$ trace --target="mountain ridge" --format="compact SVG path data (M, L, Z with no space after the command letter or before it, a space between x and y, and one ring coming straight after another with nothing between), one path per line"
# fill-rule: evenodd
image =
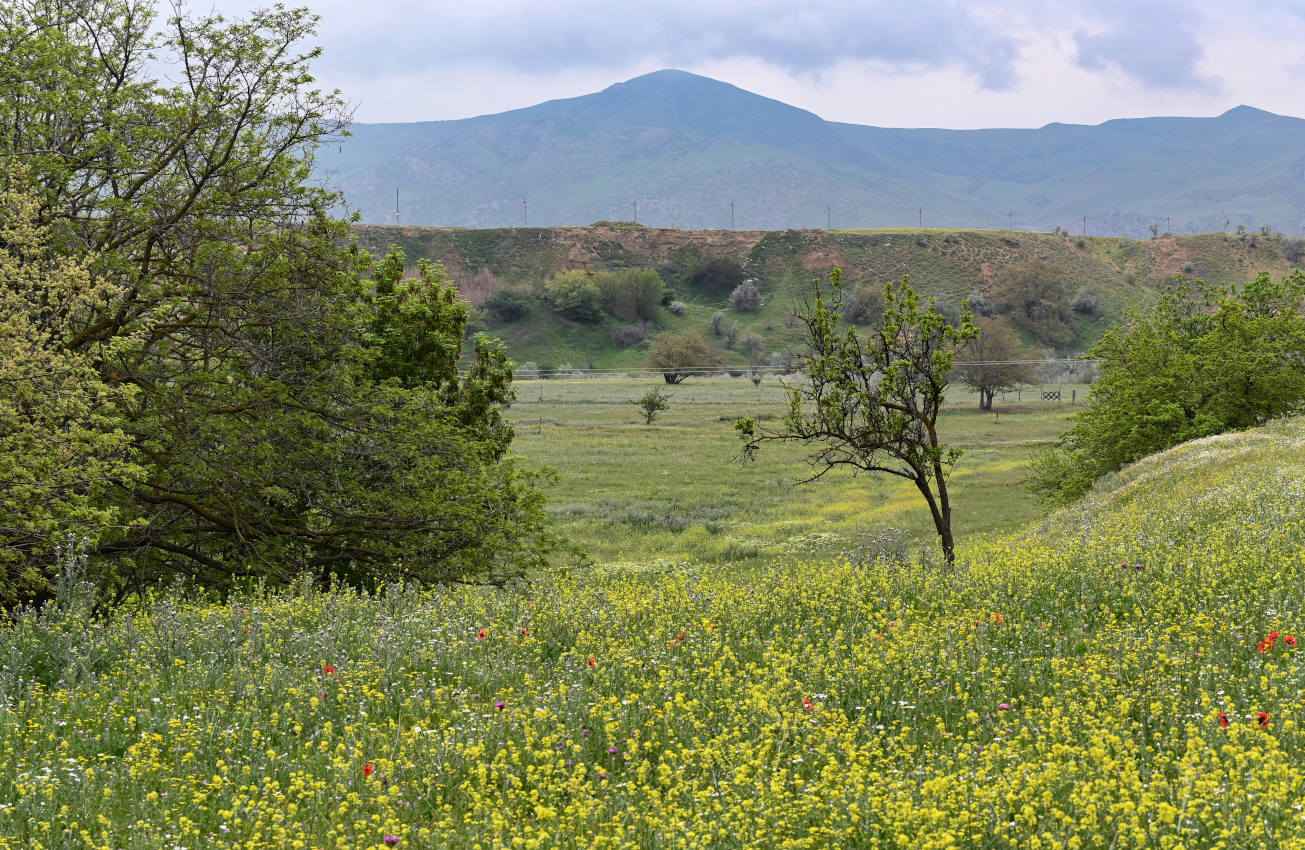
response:
M707 228L735 226L763 229L822 227L932 226L1084 231L1089 235L1144 236L1154 224L1179 233L1261 227L1294 235L1305 229L1305 122L1242 104L1212 118L1174 116L1112 119L1095 125L1052 123L1043 127L966 130L878 127L827 121L816 114L720 81L678 70L662 70L609 86L601 91L494 114L449 121L357 125L342 145L319 152L318 174L340 189L368 223L394 223L394 188L400 188L399 222L437 226L583 225L593 221L634 218L653 225Z

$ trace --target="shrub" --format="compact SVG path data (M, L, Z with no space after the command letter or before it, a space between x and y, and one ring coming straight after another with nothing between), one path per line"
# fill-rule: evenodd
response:
M579 270L575 270L558 275L546 284L545 288L550 300L559 314L575 321L588 324L596 323L602 318L601 293L591 274Z
M751 311L764 305L764 297L756 280L750 278L742 283L731 292L729 300L732 307L741 311Z
M664 288L663 281L655 270L645 268L595 274L594 280L599 289L603 310L630 321L649 320L654 317L656 308L661 302Z
M716 255L703 258L696 267L691 278L693 284L711 294L721 295L730 292L744 281L744 272L742 264L737 260L730 257Z
M682 315L688 307L683 301L673 300L666 305L669 312L675 315Z
M613 328L611 334L613 340L618 346L627 347L635 345L643 341L646 337L646 327L641 323L636 324L620 325Z
M1282 241L1283 251L1284 257L1290 262L1294 264L1300 264L1305 257L1305 239L1299 238L1287 238Z
M984 317L994 317L998 312L998 308L994 301L986 294L981 291L976 291L967 298L972 312L976 315Z
M711 330L713 334L720 336L724 334L726 317L725 313L721 311L716 311L711 318Z
M483 306L493 320L500 323L515 321L523 318L531 313L535 305L535 297L525 292L515 290L503 289L493 294L483 302Z
M860 283L842 292L839 310L844 321L857 325L878 325L884 308L883 291L882 287L870 284Z
M1083 286L1076 295L1070 305L1071 309L1077 313L1098 317L1103 315L1103 310L1098 292L1091 286Z

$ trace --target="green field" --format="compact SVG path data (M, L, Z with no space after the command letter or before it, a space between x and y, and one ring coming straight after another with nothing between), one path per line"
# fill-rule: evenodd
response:
M357 848L828 847L1245 848L1305 846L1305 665L1295 635L1305 630L1305 420L1188 443L1124 469L1075 506L1044 517L1017 486L1029 447L1055 437L1073 406L1005 401L999 424L960 393L942 420L949 438L968 449L955 474L960 546L955 571L939 566L918 502L900 486L836 477L796 489L800 452L769 452L750 469L735 467L731 416L779 410L778 386L722 377L677 386L664 421L643 426L628 401L653 384L647 380L544 381L519 387L517 451L559 472L551 503L564 531L592 552L593 565L567 558L555 571L509 590L472 587L255 591L221 602L176 589L99 619L72 600L0 628L0 848Z
M800 445L771 446L747 467L735 461L740 445L731 422L741 416L782 417L788 405L782 378L767 375L758 386L746 377L697 378L668 387L658 377L521 381L509 416L517 425L516 451L534 464L549 466L559 473L558 485L550 491L550 507L562 530L600 562L655 563L670 558L691 558L711 563L756 562L783 555L832 555L863 550L899 554L933 551L933 525L913 484L890 476L856 477L838 470L811 484L798 485L814 473ZM1065 385L1062 403L1043 402L1037 388L997 399L997 415L977 409L977 397L954 387L941 422L943 438L966 451L951 476L959 547L982 532L1012 530L1041 514L1035 500L1019 486L1032 447L1054 440L1068 425L1068 417L1084 403L1088 388ZM632 401L658 385L670 398L670 409L649 427Z

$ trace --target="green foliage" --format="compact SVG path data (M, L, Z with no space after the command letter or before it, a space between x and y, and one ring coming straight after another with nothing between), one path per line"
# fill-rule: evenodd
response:
M1015 388L1033 379L1034 366L1030 363L999 362L1030 359L1035 355L1026 350L1015 333L1004 320L981 317L974 321L979 334L969 341L959 355L960 364L954 369L957 381L972 387L979 393L979 409L991 410L994 394ZM964 365L964 361L973 361L975 365Z
M560 274L545 284L546 293L559 314L574 321L589 324L597 323L602 317L601 299L602 295L593 275L580 270L574 270Z
M645 424L651 425L659 414L669 409L669 397L660 388L654 387L647 392L639 399L633 403L640 407L645 417Z
M376 269L330 212L339 199L309 183L315 149L344 128L348 112L340 97L311 87L313 16L278 6L235 23L183 14L161 25L148 6L100 0L71 5L34 0L0 15L1 159L9 176L23 170L40 192L36 224L46 230L55 255L17 254L18 280L45 281L43 267L70 281L82 267L86 291L54 310L29 297L15 303L21 347L59 353L70 383L34 383L23 406L45 405L78 435L59 450L82 471L50 482L70 508L19 517L33 528L102 526L88 554L88 569L102 592L117 597L183 575L223 590L250 580L326 579L333 574L362 585L388 579L503 581L539 563L551 544L538 491L505 454L513 433L500 412L511 401L510 366L500 346L478 339L466 375L456 370L468 309L434 266L422 264L417 279L403 280L403 256L393 251ZM49 582L24 580L4 593L33 602L50 595ZM29 419L17 428L50 429L54 420Z
M1062 269L1042 260L1034 259L1018 263L1008 268L1001 274L995 294L999 305L1017 326L1025 329L1040 343L1049 347L1064 346L1072 337L1074 332L1073 313L1068 303L1069 281Z
M863 341L854 328L840 329L838 296L827 302L817 281L812 300L799 311L798 317L806 329L808 351L803 360L807 381L790 389L789 409L782 430L765 430L751 417L734 423L745 443L741 458L750 460L764 441L795 441L813 447L809 459L817 478L836 467L895 475L913 482L929 506L946 562L955 560L947 477L961 452L940 442L937 421L956 352L978 334L967 309L955 327L936 307L932 299L924 307L905 276L899 285L885 286L882 324ZM836 293L841 283L841 271L835 268L830 279Z
M1305 320L1300 311L1305 299L1305 273L1297 271L1276 283L1266 273L1240 288L1215 288L1179 279L1150 313L1131 315L1125 323L1112 327L1090 353L1102 359L1101 376L1092 389L1092 405L1080 414L1056 447L1038 455L1028 486L1051 503L1067 503L1086 493L1097 479L1145 456L1189 440L1247 427L1299 410L1305 400Z
M662 300L664 284L657 272L648 268L641 268L595 274L593 278L599 290L602 308L609 313L630 321L645 321L653 319Z
M131 403L135 388L101 375L95 366L98 359L112 356L117 346L106 344L71 352L64 342L78 333L88 315L121 297L120 288L89 273L89 260L60 257L49 248L49 229L35 225L40 207L32 196L11 190L0 193L0 609L12 606L17 601L52 596L58 568L56 542L64 538L97 543L104 529L124 523L124 512L106 498L114 488L138 480L142 472L129 451L130 439L117 422L119 406Z
M516 290L504 289L495 293L485 300L483 306L495 321L502 323L517 321L530 315L534 308L535 300L529 293Z
M693 285L712 295L724 295L731 292L744 281L745 276L743 266L740 261L732 257L720 255L704 256L694 269L691 279Z
M647 368L662 372L665 382L669 384L678 384L691 375L718 368L722 365L722 361L711 349L708 343L695 330L681 333L661 333L655 337L646 359Z

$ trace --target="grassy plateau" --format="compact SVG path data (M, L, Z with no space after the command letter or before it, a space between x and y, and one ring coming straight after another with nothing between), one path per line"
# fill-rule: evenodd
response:
M960 392L942 419L947 438L967 449L954 475L959 543L956 569L939 566L921 503L903 484L837 475L793 488L806 471L800 450L765 452L755 467L734 465L733 416L779 412L779 384L719 378L671 387L671 410L649 427L631 404L652 381L544 381L519 387L517 451L560 474L551 502L563 529L592 553L515 588L254 591L219 603L179 588L102 619L86 613L77 596L0 627L0 848L1058 847L1305 847L1305 662L1295 636L1305 631L1305 423L1297 419L1187 444L1124 469L1075 506L1047 516L1017 488L1030 448L1062 432L1074 405L999 398L1000 422Z

